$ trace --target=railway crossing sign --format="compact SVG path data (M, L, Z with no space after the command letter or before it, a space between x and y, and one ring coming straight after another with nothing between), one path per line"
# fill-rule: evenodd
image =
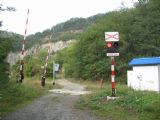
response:
M105 32L105 41L108 42L115 41L119 41L119 32Z
M105 38L107 51L106 55L111 57L114 56L119 56L119 50L118 52L119 48L119 42L118 44L119 38L119 33L117 32L105 32Z

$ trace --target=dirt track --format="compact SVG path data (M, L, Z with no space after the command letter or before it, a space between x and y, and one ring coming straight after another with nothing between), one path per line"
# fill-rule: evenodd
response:
M2 119L5 120L101 120L99 119L88 111L84 111L80 110L74 108L74 103L81 97L78 95L73 95L69 93L67 94L61 93L60 89L59 92L59 93L53 91L48 93L48 94L34 101L32 104L25 107L7 115L7 116ZM66 80L60 80L57 82L65 87L61 90L65 91L65 90L70 92L71 91L75 93L75 92L82 93L84 92L84 87L80 85L73 83L70 82Z

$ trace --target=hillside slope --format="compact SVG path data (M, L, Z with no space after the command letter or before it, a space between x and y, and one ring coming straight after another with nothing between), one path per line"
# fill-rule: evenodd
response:
M69 20L62 23L60 23L52 27L51 28L51 29L44 30L43 32L38 32L32 35L27 36L27 43L26 47L29 48L34 45L38 43L39 44L41 44L51 42L62 41L66 41L74 39L77 39L83 31L87 29L90 26L96 24L96 22L102 18L106 14L99 14L86 18L72 18Z

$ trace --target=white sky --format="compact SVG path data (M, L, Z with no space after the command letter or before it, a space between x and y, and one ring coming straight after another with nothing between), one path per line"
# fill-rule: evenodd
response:
M27 10L30 9L29 19L28 24L27 34L33 34L36 32L41 32L46 29L50 28L55 25L59 23L64 22L69 19L73 17L82 17L86 18L90 16L95 15L99 13L105 13L109 11L115 10L120 8L121 6L122 1L124 2L125 6L130 7L133 5L133 1L138 1L136 0L0 0L0 4L3 4L3 6L12 6L16 8L16 12L3 12L0 14L0 18L3 22L3 27L0 27L1 30L5 30L10 31L24 35L26 16L27 18Z

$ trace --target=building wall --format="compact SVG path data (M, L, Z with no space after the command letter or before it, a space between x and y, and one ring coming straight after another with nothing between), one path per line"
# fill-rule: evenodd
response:
M159 86L159 93L160 91L160 65L158 65L158 74L159 84L158 88Z
M129 71L127 72L128 86L132 87L133 89L140 90L158 91L160 91L160 65L159 67L155 65L156 66L133 66L133 71Z

